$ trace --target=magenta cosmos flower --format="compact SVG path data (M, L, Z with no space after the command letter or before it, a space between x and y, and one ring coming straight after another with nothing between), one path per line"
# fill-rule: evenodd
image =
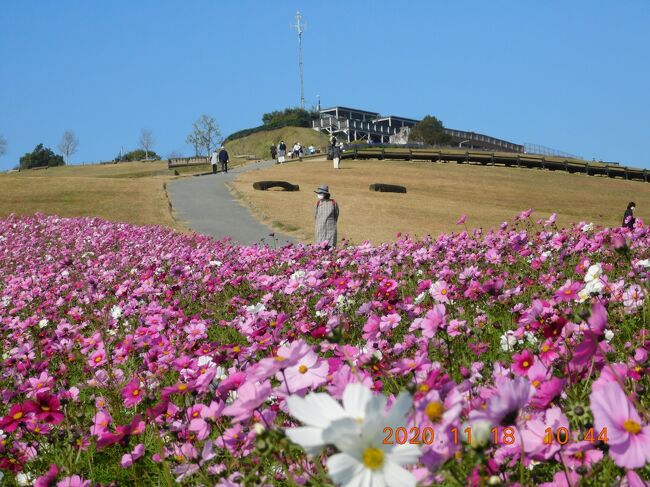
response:
M590 403L595 425L597 431L601 431L606 428L607 434L607 443L609 447L609 454L618 466L631 469L643 467L650 459L650 426L642 424L642 419L630 400L617 382L611 382L591 392Z
M136 405L142 401L144 397L142 384L138 378L134 378L122 389L121 394L124 401L124 405L127 407L131 407Z

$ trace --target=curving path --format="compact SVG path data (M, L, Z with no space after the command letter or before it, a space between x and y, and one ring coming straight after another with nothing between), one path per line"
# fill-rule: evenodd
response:
M190 229L202 234L210 235L216 238L230 237L234 240L244 245L259 244L267 244L273 246L275 240L279 246L298 242L295 238L283 234L259 222L250 214L249 210L235 201L225 183L234 179L239 173L271 167L275 161L264 161L260 163L251 163L233 168L226 174L219 173L215 175L209 174L178 179L167 183L167 191L177 218L187 222ZM275 233L275 238L269 235Z

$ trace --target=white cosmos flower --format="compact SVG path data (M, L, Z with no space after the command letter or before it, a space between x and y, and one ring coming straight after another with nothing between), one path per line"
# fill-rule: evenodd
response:
M373 396L372 392L361 384L353 383L347 385L343 394L343 405L326 393L309 393L303 398L296 395L290 396L287 400L287 404L290 414L307 426L287 429L284 431L292 441L300 445L310 454L317 454L323 446L336 440L330 427L334 421L347 419L352 420L352 430L355 434L359 435L359 426L364 420L369 412L373 413L379 410L381 396Z
M113 306L110 311L110 313L113 319L117 321L122 315L122 311L124 310L118 306Z
M395 430L406 425L406 417L412 402L410 395L401 393L389 413L384 414L385 397L381 402L381 408L376 414L368 415L362 424L360 434L352 435L346 421L339 421L332 425L333 430L339 429L338 439L334 444L341 452L330 457L327 462L329 476L336 484L346 487L371 486L404 487L416 487L416 477L401 466L416 463L421 453L417 445L411 444L384 444L383 439L385 437L384 428L391 427Z
M595 280L601 276L603 272L602 267L600 263L597 263L590 266L584 278L584 282L590 282Z
M266 306L262 303L257 303L257 304L249 306L244 307L249 313L253 314L257 314L266 310Z
M606 341L609 343L614 336L613 330L607 329L604 332L604 336Z
M582 231L586 233L592 230L594 226L593 223L588 223L590 224L586 224L582 227Z
M48 326L49 322L46 318L44 318L39 321L39 328L42 329Z
M409 394L403 393L398 396L390 411L386 413L386 398L381 395L375 395L367 388L360 384L348 384L343 395L343 406L326 393L311 393L303 398L293 395L286 400L290 413L308 426L286 429L286 434L293 441L301 445L309 454L317 453L325 444L334 444L341 452L329 458L327 463L330 477L337 484L348 487L359 486L386 486L390 487L415 486L416 481L413 475L400 465L415 463L421 453L418 447L411 444L397 445L383 444L384 428L389 426L395 429L406 426L406 418L413 402Z
M512 351L513 349L519 342L518 338L515 335L514 331L510 330L504 333L500 338L500 345L502 350L507 352L508 351Z
M643 259L645 260L641 260L636 263L637 266L646 268L650 267L650 259Z
M426 291L421 293L414 299L415 304L419 304L424 300L427 295L427 293Z

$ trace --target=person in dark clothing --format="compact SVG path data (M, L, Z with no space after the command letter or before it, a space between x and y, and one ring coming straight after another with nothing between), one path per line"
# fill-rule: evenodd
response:
M220 162L221 162L222 168L222 172L227 174L228 170L229 154L225 148L222 148L219 153L218 157Z
M622 226L628 228L633 231L636 218L635 220L634 214L635 206L636 206L634 202L630 202L628 205L626 210L624 214Z
M276 159L277 153L277 149L275 145L272 145L270 148L271 157L274 161Z

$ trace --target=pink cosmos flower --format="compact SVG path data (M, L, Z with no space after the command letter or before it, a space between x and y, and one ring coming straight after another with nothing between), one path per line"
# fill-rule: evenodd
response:
M566 466L572 469L575 469L581 466L590 466L601 461L603 457L603 452L594 448L590 442L582 441L583 442L572 443L570 442L565 448L562 454L562 459Z
M379 324L379 330L383 333L387 332L397 327L401 320L401 316L396 313L392 313L382 317Z
M515 425L520 412L529 402L535 391L527 379L523 377L519 377L513 380L509 379L502 379L498 384L496 394L490 397L487 402L487 406L485 410L472 410L470 413L470 419L487 419L494 425L508 426Z
M572 282L569 278L562 287L557 290L554 296L558 301L562 301L569 302L572 300L579 300L578 292L582 289L582 284L578 282Z
M645 296L642 289L638 284L632 285L624 291L622 296L624 305L626 308L635 309L639 307L643 304Z
M63 479L57 483L57 487L90 487L90 481L84 479L78 475L72 475L74 476L67 477Z
M37 478L34 483L34 487L51 487L55 485L57 474L58 476L58 468L55 464L51 464L49 470L43 475Z
M618 466L631 469L643 467L650 459L650 426L644 424L635 407L617 382L611 382L595 390L590 394L590 404L593 415L596 430L601 431L606 428L609 448L609 454Z
M547 460L551 458L562 448L556 440L549 443L545 443L546 432L549 427L555 432L562 427L569 429L569 423L567 418L556 405L544 412L542 416L531 419L525 422L523 429L520 432L524 450L532 459L543 460Z
M145 446L141 443L136 445L132 452L128 454L124 454L121 459L120 465L124 468L128 468L136 461L144 455L145 450Z
M513 355L513 362L511 366L512 371L517 375L522 376L526 376L529 370L534 364L536 360L535 356L527 349L524 349L521 353Z
M439 303L449 303L450 299L449 298L450 291L447 282L439 280L434 283L431 287L429 291L432 297Z
M422 336L426 338L433 338L439 328L446 326L446 309L444 304L436 304L432 309L428 311L423 319L418 320L414 320L413 326L411 328L417 324L422 330Z
M63 421L65 416L60 410L60 402L58 398L47 393L41 393L43 392L37 394L35 403L37 407L36 418L45 422L53 424L58 424Z
M223 414L227 416L233 416L232 422L237 423L250 417L255 409L265 402L269 398L271 391L271 383L267 380L261 383L249 381L244 383L237 391L237 399L223 410Z
M38 393L50 391L54 384L54 380L46 371L42 371L38 378L32 378L28 379L27 384L26 394L28 398L34 398Z
M109 431L108 428L112 422L112 418L106 411L100 411L96 413L93 419L94 423L90 430L92 435L101 436Z
M326 382L329 369L328 362L320 360L317 354L310 350L308 353L301 357L296 365L289 367L285 370L286 383L280 373L276 374L276 379L282 381L282 389L288 393L295 393L303 390L307 388L316 388Z
M144 398L144 394L143 385L138 378L134 378L122 389L121 393L124 403L125 407L132 407L140 403Z
M14 404L10 409L7 415L0 419L0 429L6 432L14 432L18 426L22 424L32 415L38 411L38 408L34 402L30 400L27 400L20 404Z
M89 358L87 362L89 366L94 368L103 366L107 363L106 356L104 349L100 348L92 353Z
M460 225L465 223L467 219L467 215L463 214L462 214L460 218L456 221L456 225Z
M118 443L124 445L128 444L130 437L134 435L138 435L143 433L145 429L145 423L141 419L139 415L136 415L133 419L130 424L117 426L115 433L105 432L99 438L97 442L97 447L100 449Z

